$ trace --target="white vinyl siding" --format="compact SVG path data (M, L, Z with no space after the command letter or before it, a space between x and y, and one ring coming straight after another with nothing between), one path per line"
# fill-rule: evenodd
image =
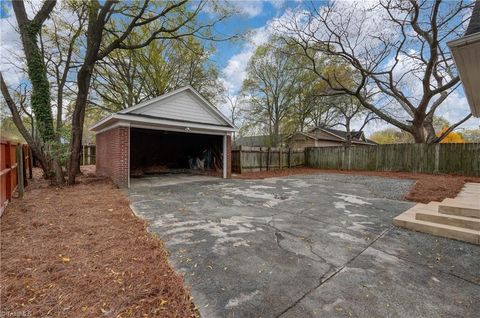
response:
M140 114L162 118L208 124L222 125L226 124L212 111L208 110L206 106L191 93L187 91L182 92L160 101L152 103L153 104L132 111L132 114Z

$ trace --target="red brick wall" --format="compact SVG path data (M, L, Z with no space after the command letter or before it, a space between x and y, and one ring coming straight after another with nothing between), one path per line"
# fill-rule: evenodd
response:
M121 187L127 187L129 170L128 164L129 152L129 127L116 127L96 135L96 171L98 175L110 177L114 183ZM231 136L227 136L227 151L226 155L227 161L227 178L231 178L232 170L232 140Z
M232 138L231 136L227 136L227 178L231 178L232 172Z
M128 175L129 135L129 127L116 127L96 135L96 174L110 177L114 183L121 187L128 187Z

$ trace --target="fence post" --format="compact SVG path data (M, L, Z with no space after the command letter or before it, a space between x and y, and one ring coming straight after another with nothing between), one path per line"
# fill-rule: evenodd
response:
M262 147L259 147L259 171L262 171L262 167L263 153Z
M11 179L12 172L11 165L12 167L11 158L11 145L9 141L6 142L5 153L5 168L9 170L8 171L5 176L6 182L6 201L10 201L12 196Z
M266 170L269 171L270 169L270 161L271 149L269 146L267 149L267 159Z
M351 170L351 146L348 146L347 151L348 149L348 166L347 164L348 170Z
M282 169L283 167L283 160L282 149L280 146L279 151L279 169Z
M292 150L290 147L288 150L289 151L288 154L288 167L291 168L292 166L291 162Z
M23 146L21 145L17 145L16 149L17 163L17 186L19 198L23 198L24 190L24 167L23 150Z
M439 165L440 149L440 144L438 143L436 144L435 145L435 164L434 171L435 173L439 173Z
M27 155L26 146L24 145L20 145L22 152L21 161L22 159L22 170L24 185L24 187L28 186L27 175L27 170L28 160L29 160Z
M32 152L29 146L27 146L27 150L29 155L29 160L28 164L29 174L29 179L32 179L33 177L33 159Z
M241 144L238 148L238 159L239 169L239 173L242 174L242 147Z

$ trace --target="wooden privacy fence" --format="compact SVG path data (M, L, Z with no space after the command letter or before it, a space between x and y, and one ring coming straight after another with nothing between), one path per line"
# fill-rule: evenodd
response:
M305 161L305 153L304 149L284 148L256 147L239 146L239 147L232 150L232 172L241 173L251 171L259 171L286 168L290 168L304 165Z
M92 165L96 163L96 145L92 145L88 144L90 145L84 145L82 146L81 157L81 165Z
M424 173L449 173L470 176L480 176L480 143L452 144L437 144L433 145L423 144L400 144L369 146L337 147L309 148L305 148L305 165L311 167L332 169L355 170L384 171L398 171Z
M32 162L28 145L23 145L2 140L0 143L1 146L0 151L0 182L1 186L0 207L0 215L1 215L8 202L11 200L13 192L18 188L20 197L23 195L23 189L27 184L27 171L31 180L32 176Z
M303 166L331 169L380 171L397 171L427 173L450 173L469 176L480 176L480 143L475 143L453 144L398 144L371 146L333 147L297 148L284 148L254 147L240 146L232 150L232 172L239 173L253 171L260 171ZM82 145L81 165L95 164L96 156L96 145Z

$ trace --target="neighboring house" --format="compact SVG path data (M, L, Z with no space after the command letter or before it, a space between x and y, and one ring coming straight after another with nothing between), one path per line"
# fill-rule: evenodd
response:
M271 136L267 135L261 135L257 136L253 136L237 137L234 142L234 146L262 147L271 147L272 145ZM279 135L279 146L284 146L284 143L285 135Z
M293 148L320 147L325 147L340 146L344 145L347 139L347 133L346 131L317 127L307 132L297 132L287 137L286 140L288 147ZM367 139L362 131L351 131L352 139L351 141L352 145L378 145L373 141Z

